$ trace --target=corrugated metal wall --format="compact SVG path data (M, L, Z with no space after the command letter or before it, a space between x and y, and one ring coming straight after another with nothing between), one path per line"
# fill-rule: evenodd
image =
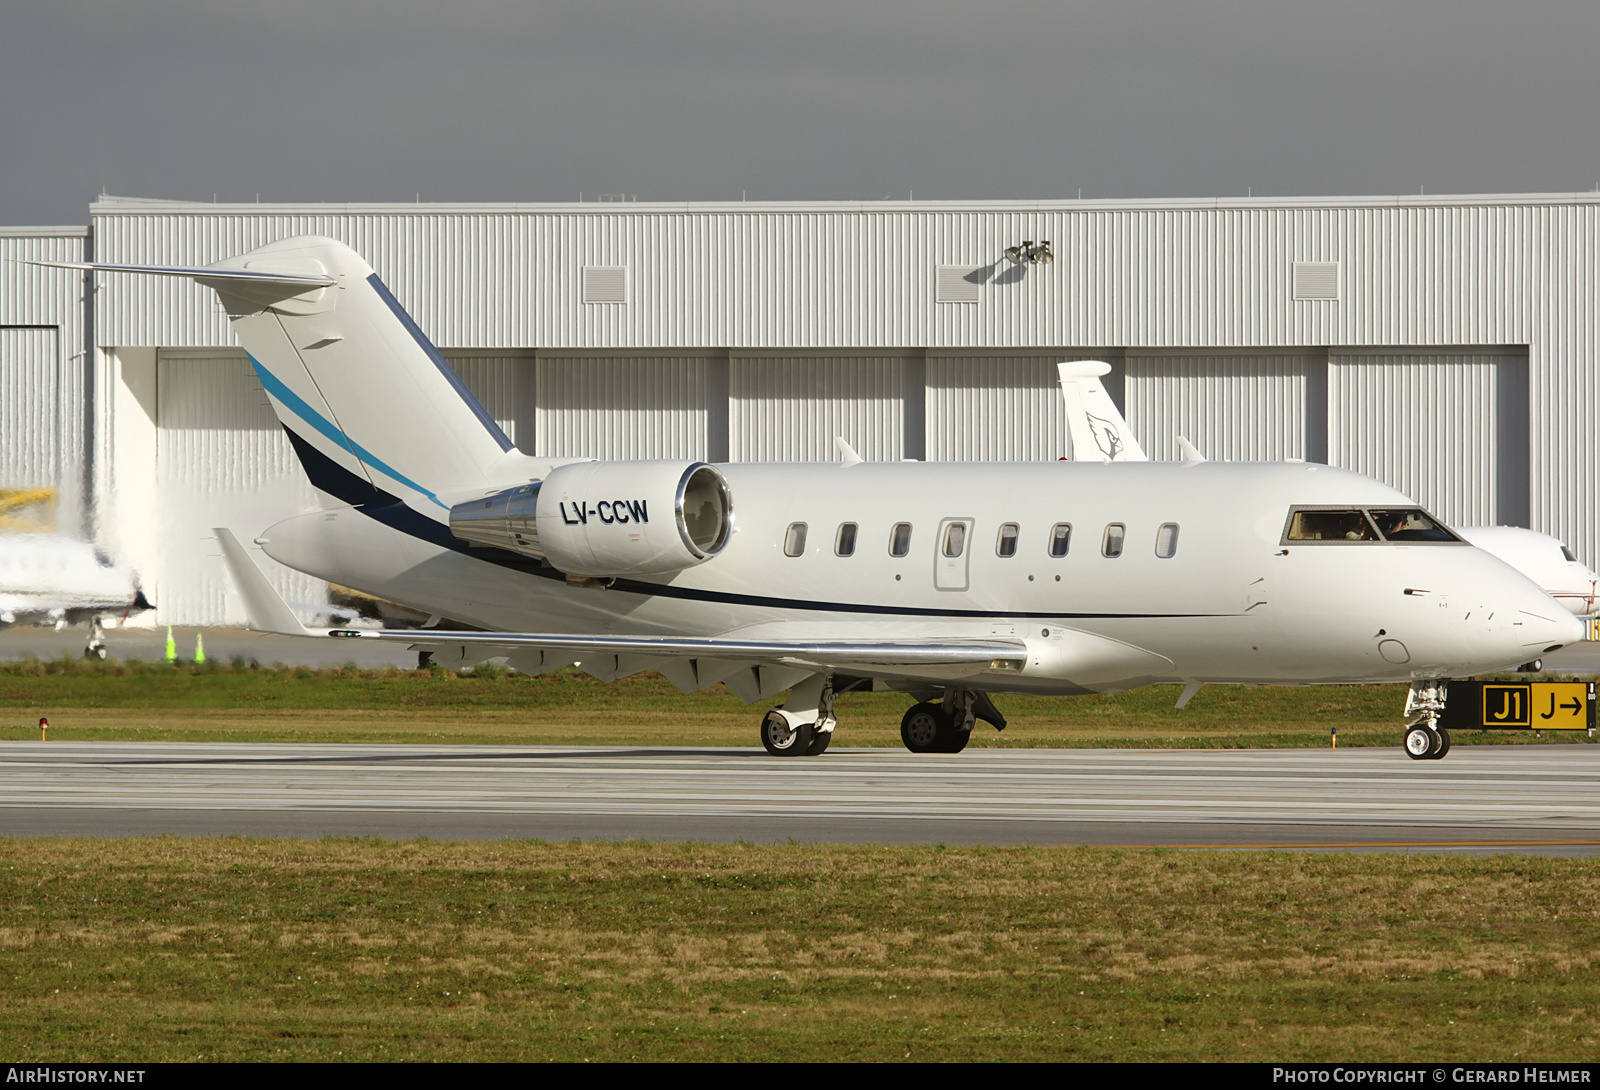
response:
M1329 463L1371 476L1405 492L1451 524L1486 525L1495 523L1496 427L1496 367L1500 357L1491 353L1425 353L1395 351L1329 354Z
M1209 459L1231 461L1261 461L1305 458L1306 450L1306 376L1308 363L1322 361L1321 353L1238 353L1129 350L1126 359L1126 418L1152 460L1176 460L1182 457L1175 440L1180 435L1190 440Z
M74 535L88 532L84 501L87 439L86 380L91 368L85 354L83 275L74 271L28 265L29 261L83 261L87 230L82 228L0 228L0 487L51 487L59 493L56 512L59 528Z
M243 624L243 606L232 593L211 528L224 525L246 542L273 523L317 506L316 497L242 351L163 350L157 362L158 412L157 466L159 510L149 513L167 528L160 572L145 584L157 607L157 621L163 624ZM280 593L294 606L312 610L327 603L327 584L283 567L258 553L257 560Z
M1600 557L1600 471L1586 452L1600 419L1599 195L1300 200L786 204L414 206L216 206L101 202L92 209L99 259L198 265L294 234L328 233L360 249L439 344L467 352L576 350L623 359L679 350L717 360L730 351L729 457L833 457L830 432L844 424L876 435L857 443L870 456L899 456L909 426L929 457L1036 456L1057 448L1044 385L1005 376L999 357L1052 345L1100 345L1243 358L1258 349L1295 352L1399 347L1432 354L1467 345L1527 346L1529 515L1532 526L1561 535L1591 562ZM1188 383L1172 362L1165 378L1130 366L1128 410L1153 453L1169 453L1173 430L1195 428L1208 455L1270 456L1295 450L1293 377L1237 374ZM231 345L224 317L209 291L172 280L106 277L97 300L100 345ZM753 351L849 358L927 351L926 421L906 415L905 386L883 372L830 407L800 408L803 383L736 363ZM541 427L607 430L606 450L687 449L643 434L688 435L695 423L646 424L579 406L546 422L518 386L508 418L542 450ZM1446 510L1481 511L1500 483L1482 465L1505 463L1464 440L1430 480L1456 479L1477 498L1440 500ZM580 284L585 265L627 268L626 303L583 304ZM935 303L939 265L978 267L982 282L977 303ZM1293 299L1296 262L1336 263L1337 299ZM1024 239L1052 241L1053 265L1012 266L1001 252ZM1393 397L1435 399L1430 381L1417 374L1386 377ZM992 394L952 373L963 353L1000 384ZM1372 459L1329 429L1329 456ZM1391 408L1398 421L1420 411L1408 402ZM704 423L714 457L718 420ZM1331 374L1327 414L1337 414ZM1410 453L1383 465L1418 464Z
M1067 360L1088 359L1119 360L1121 351L1085 351L1068 349L1049 349L1003 354L930 350L926 366L926 456L928 461L1050 461L1071 453L1056 363Z
M452 366L512 442L521 445L532 438L533 424L529 410L534 398L534 358L532 352L465 352L457 350L441 353Z
M1538 245L1554 213L1590 218L1597 197L1358 200L1332 207L1299 201L884 203L863 205L221 206L103 202L93 207L98 252L105 261L201 264L302 233L332 235L361 251L439 345L463 347L646 348L1007 347L1065 344L1146 347L1254 347L1358 344L1529 343L1540 320L1531 281L1551 260ZM180 281L125 277L108 284L101 327L104 343L190 345L227 343L226 319L206 290ZM1295 262L1332 262L1340 265L1338 300L1294 300L1291 275ZM984 275L978 304L934 303L936 269L949 264L976 266ZM625 304L583 304L582 268L597 265L626 267L631 294ZM1057 260L1050 265L1013 265L1001 253L1024 239L1050 239Z
M547 456L616 459L708 458L708 378L721 359L702 353L666 353L620 357L542 352L537 359L537 425L534 445L521 444L526 451Z
M844 437L865 460L894 462L904 456L904 400L907 362L920 362L920 354L856 354L841 350L831 354L734 353L729 361L729 453L732 461L839 461L835 437Z
M0 328L0 488L57 488L62 484L63 430L62 410L71 407L60 396L60 357L58 332L54 327L34 328Z

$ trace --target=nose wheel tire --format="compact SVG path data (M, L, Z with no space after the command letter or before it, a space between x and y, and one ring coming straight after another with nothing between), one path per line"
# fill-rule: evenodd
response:
M767 713L761 724L761 740L768 753L777 756L789 756L810 755L815 741L814 725L809 723L791 727L786 718L774 710ZM825 733L824 738L830 737Z
M821 731L813 730L813 738L805 754L807 756L819 756L827 750L833 736L834 731Z
M1414 760L1439 760L1450 750L1450 738L1447 730L1432 730L1424 726L1419 725L1411 728L1406 732L1403 742L1403 747L1408 757Z

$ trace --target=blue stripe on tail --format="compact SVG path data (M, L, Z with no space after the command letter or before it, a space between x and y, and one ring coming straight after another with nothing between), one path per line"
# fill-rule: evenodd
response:
M413 490L426 496L439 507L448 509L433 492L395 470L365 448L351 440L342 430L314 409L254 358L247 355L258 378L268 393L311 427L348 452L359 461Z

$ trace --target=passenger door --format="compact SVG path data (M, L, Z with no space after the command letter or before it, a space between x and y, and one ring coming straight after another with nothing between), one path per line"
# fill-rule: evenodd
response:
M974 520L970 518L946 518L941 521L935 540L935 585L937 590L964 591L969 588L969 559L971 551Z

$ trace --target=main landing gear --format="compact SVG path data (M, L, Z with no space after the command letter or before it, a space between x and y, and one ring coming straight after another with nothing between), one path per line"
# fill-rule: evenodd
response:
M946 689L940 700L918 702L902 717L901 742L913 753L959 753L966 747L977 720L989 723L999 730L1005 730L1006 721L986 693L955 687ZM837 724L832 712L835 695L831 675L817 674L794 686L785 705L768 711L761 722L760 733L763 746L773 756L818 756L827 750Z
M980 719L1003 731L1006 722L987 695L977 691L952 687L946 690L940 702L921 702L910 708L902 719L901 730L902 743L913 753L960 753L967 745L976 722Z
M794 686L785 705L768 711L762 721L760 732L762 743L767 752L775 756L818 756L827 749L837 723L832 714L834 695L831 675L817 674Z
M1449 732L1439 725L1440 716L1444 709L1448 682L1443 680L1412 681L1404 714L1418 716L1408 725L1403 741L1403 747L1408 757L1414 760L1440 760L1450 751L1451 743Z
M84 657L103 660L107 658L106 633L98 617L91 620L89 633L84 652Z

